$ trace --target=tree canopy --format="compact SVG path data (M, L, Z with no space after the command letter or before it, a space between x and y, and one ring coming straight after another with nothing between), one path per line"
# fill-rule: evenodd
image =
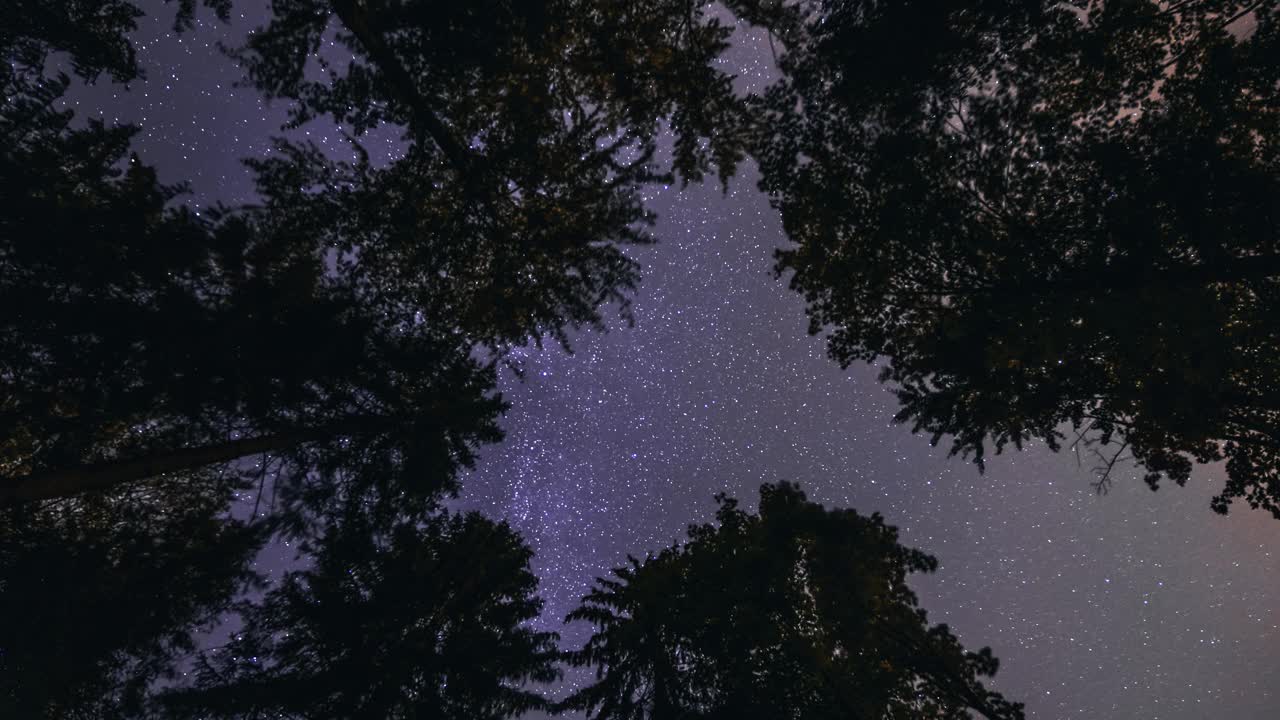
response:
M600 307L607 300L624 305L638 278L638 266L621 252L626 245L649 242L650 215L638 196L643 185L673 175L692 181L710 170L730 175L745 151L744 102L733 93L729 76L711 65L726 47L729 30L707 12L677 0L605 3L561 0L527 3L496 0L458 5L424 2L290 0L274 4L274 16L236 54L253 84L269 97L289 100L295 125L327 115L359 135L380 125L404 129L405 152L382 166L328 162L299 147L265 167L293 176L282 192L266 192L273 207L310 241L353 258L341 266L361 291L361 299L402 317L419 311L493 346L549 335L564 343L566 329L601 324ZM658 133L666 122L676 135L671 169L659 168L654 161ZM321 45L331 37L351 56L343 63L328 61Z
M728 126L743 106L711 61L726 47L727 27L683 2L502 4L453 8L431 3L275 2L271 22L235 52L254 86L293 103L296 122L332 114L351 139L348 159L283 139L272 156L247 160L258 182L255 203L195 211L130 148L136 128L77 118L62 103L74 80L134 80L140 72L128 34L142 14L133 2L24 4L0 33L4 98L0 124L0 446L0 504L6 513L0 559L23 581L3 584L4 607L66 630L62 639L40 624L5 629L5 701L30 716L285 712L503 717L546 704L522 683L554 677L554 637L525 627L538 610L526 547L510 530L474 516L449 518L436 504L479 445L499 439L495 371L510 347L549 337L566 344L571 328L603 325L602 303L625 305L639 274L622 247L651 240L639 190L648 181L730 174L743 152L744 134ZM254 603L254 545L277 533L301 541L314 568L292 573ZM232 603L247 626L224 655L203 654L194 684L177 679L201 631ZM353 59L324 83L305 83L322 37L337 34ZM228 502L253 484L270 495L271 518L240 522ZM384 124L404 130L400 155L370 158L362 134ZM680 136L670 170L655 164L656 135L669 124ZM62 681L50 683L73 635L86 640ZM194 0L179 2L175 24L191 30ZM387 672L382 684L359 685L369 662ZM79 573L92 589L70 597L62 584ZM129 605L130 593L148 593L148 602ZM204 2L225 16L227 1Z
M77 127L70 112L55 109L70 79L43 75L45 57L53 49L78 53L76 45L41 44L39 36L9 38L3 127L6 141L0 159L0 268L0 300L13 309L0 319L4 393L0 499L39 500L189 470L254 454L289 455L295 479L334 474L334 467L379 463L385 479L394 468L444 483L419 490L427 495L451 487L452 475L433 470L468 463L475 445L499 437L494 421L504 405L494 392L493 367L472 355L473 339L451 327L417 322L362 302L352 280L331 270L319 238L302 236L272 209L216 209L203 216L174 201L182 187L164 187L136 156L125 157L134 129L91 121ZM73 63L88 78L103 66L124 79L137 70L126 57ZM272 196L288 178L264 162L260 173L264 195Z
M290 573L266 596L241 608L243 626L225 646L203 651L194 664L194 681L162 692L156 702L166 718L439 718L443 720L498 720L549 706L537 687L559 677L557 635L529 628L543 605L536 595L537 579L528 567L532 551L505 523L494 523L477 514L437 514L424 521L383 524L359 513L349 513L312 547L312 567Z
M603 325L600 307L612 301L624 309L639 272L622 248L650 241L640 187L673 173L688 181L712 170L727 177L745 151L741 100L711 63L725 48L729 30L704 11L673 0L605 5L583 2L440 4L293 0L273 4L272 20L235 51L251 83L269 96L290 100L295 124L328 114L348 130L353 160L282 139L274 156L247 160L257 176L259 203L198 214L175 202L183 188L162 186L139 158L125 158L132 129L93 122L77 128L70 113L54 109L70 79L44 74L50 52L69 52L74 70L88 80L106 71L123 81L138 74L132 48L124 37L140 11L121 1L93 9L69 2L0 36L6 58L3 175L2 299L31 309L4 317L5 418L0 499L37 501L263 454L287 460L285 480L407 476L407 488L426 496L453 488L451 468L468 465L477 446L500 437L494 421L505 405L494 391L494 368L510 347L549 337L566 343L568 329ZM370 159L359 138L380 125L404 130L402 154ZM670 171L653 162L658 132L668 124L678 137ZM333 67L317 49L334 34L352 56L345 68ZM377 473L338 472L351 464L377 466ZM192 2L181 4L177 22L189 24ZM46 243L52 218L60 243ZM428 475L439 483L431 488L413 485ZM326 80L308 80L318 65Z
M643 189L654 182L726 181L752 156L794 242L776 256L837 362L878 361L902 404L898 418L982 465L987 452L1034 441L1096 451L1102 490L1126 452L1146 468L1146 483L1187 482L1194 463L1226 461L1227 483L1212 505L1223 513L1235 499L1280 516L1280 198L1280 4L1273 0L726 1L717 8L684 0L274 0L268 22L228 52L254 89L289 106L290 122L270 154L245 160L257 184L253 202L195 210L132 149L137 128L74 115L66 101L76 82L132 82L142 72L129 37L142 13L130 0L17 0L0 31L0 619L0 714L27 717L160 717L509 718L529 710L584 712L593 719L1022 718L1021 706L986 688L998 665L989 649L967 652L945 625L931 625L906 582L937 561L903 545L881 516L821 508L788 483L763 486L756 515L721 496L716 523L691 527L688 541L617 569L568 617L597 629L584 648L562 655L555 635L532 626L542 607L527 545L508 525L441 507L482 445L500 440L497 373L519 345L570 342L576 330L605 327L610 304L626 319L641 274L628 249L654 241ZM730 45L730 13L777 36L780 79L757 98L740 95L720 60ZM273 583L253 569L257 552L279 538L300 544L298 563ZM561 704L542 695L565 661L598 674ZM324 150L289 133L317 119L335 122L346 146ZM230 0L178 0L173 23L188 32L200 6L227 18ZM369 132L400 134L393 152L370 152ZM242 625L221 648L202 634L229 621Z
M1144 466L1153 489L1164 477L1185 484L1194 463L1226 460L1227 482L1212 506L1222 513L1236 498L1280 516L1280 405L1273 389L1280 377L1280 249L1276 213L1280 205L1280 153L1277 149L1280 7L1271 1L906 3L836 2L799 5L772 21L787 45L780 62L783 77L758 105L763 117L756 155L794 246L779 253L777 268L806 299L812 332L827 334L831 356L842 364L879 360L902 405L897 417L982 463L986 449L1038 440L1055 449L1085 441L1098 453L1100 490L1125 451Z
M77 499L0 508L0 716L38 720L92 720L141 716L146 711L153 683L174 681L184 660L198 649L202 633L218 625L239 594L257 587L261 580L250 564L268 537L266 526L228 518L224 513L234 477L207 477L196 483L171 480L87 501Z
M906 582L910 573L935 571L937 560L922 552L899 545L896 531L878 514L866 517L848 509L829 510L808 501L796 486L785 482L761 487L759 514L749 514L721 495L715 524L691 526L687 542L615 570L611 578L602 578L568 619L592 622L597 631L581 650L569 654L570 664L596 668L597 680L571 695L562 706L601 720L659 720L679 718L970 718L975 711L988 719L1022 718L1021 708L982 686L982 679L994 674L998 664L989 649L966 653L945 625L931 625Z

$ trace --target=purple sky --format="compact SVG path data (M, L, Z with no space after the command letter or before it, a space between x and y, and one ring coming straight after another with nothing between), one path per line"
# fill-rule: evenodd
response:
M991 645L1003 664L994 688L1027 705L1029 718L1271 719L1280 705L1280 522L1242 508L1222 519L1207 508L1221 473L1207 467L1188 488L1149 492L1133 472L1122 473L1108 497L1093 495L1088 468L1039 448L991 459L986 475L889 422L896 403L866 366L844 371L825 358L822 340L807 336L801 300L770 274L773 250L785 243L778 217L755 187L754 171L747 166L724 193L716 184L652 189L660 244L634 252L646 275L635 303L636 326L577 336L573 356L554 348L526 353L526 379L504 376L503 390L514 406L504 420L508 440L484 450L478 469L464 480L463 504L510 520L534 546L547 605L544 623L580 643L587 628L563 628L559 622L594 578L631 553L640 554L680 539L687 524L711 518L714 494L724 490L753 506L760 483L790 478L821 503L881 512L902 530L903 540L939 557L940 571L913 583L934 620L949 623L968 646ZM264 5L242 0L230 27L203 13L194 32L172 34L172 8L154 2L135 37L148 78L127 89L103 82L76 95L78 112L142 125L136 149L169 182L188 180L197 203L244 201L252 190L239 158L265 153L286 109L265 104L252 90L234 88L239 72L214 44L235 41L264 18ZM747 36L729 59L750 89L768 80L770 51L761 36ZM328 147L341 143L331 124L314 123L299 131Z

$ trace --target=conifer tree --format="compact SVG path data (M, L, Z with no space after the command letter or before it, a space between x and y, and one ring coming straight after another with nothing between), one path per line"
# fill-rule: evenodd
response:
M786 482L762 487L758 515L740 510L735 500L718 497L717 524L691 526L688 541L615 570L611 578L602 578L568 619L590 622L597 630L583 648L568 655L570 664L596 669L596 681L569 696L562 707L582 711L593 720L623 720L829 718L903 719L970 718L975 713L991 720L1023 718L1020 706L985 688L981 680L996 673L997 662L988 648L967 653L945 625L931 625L906 582L910 573L936 570L935 558L897 543L897 532L876 513L867 518L852 510L828 510L807 500L797 487Z
M532 552L505 523L494 523L477 514L436 513L429 518L386 524L359 511L346 513L314 542L313 567L292 572L260 600L242 607L243 628L224 646L201 653L195 664L194 682L161 692L155 706L165 718L224 718L287 717L328 718L439 718L443 720L497 720L549 705L537 686L558 678L556 635L528 627L542 609L529 563Z

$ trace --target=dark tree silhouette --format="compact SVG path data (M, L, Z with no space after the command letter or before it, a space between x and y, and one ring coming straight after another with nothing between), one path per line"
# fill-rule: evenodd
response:
M493 340L483 324L447 316L457 305L412 311L386 303L320 235L307 235L291 197L304 154L294 164L259 163L262 206L197 213L175 203L183 188L160 185L153 171L126 151L134 129L77 120L57 106L72 80L45 71L59 51L83 80L136 78L132 49L124 38L139 13L130 3L33 3L0 30L2 100L0 111L0 398L0 603L6 619L0 631L0 706L5 717L127 717L151 711L156 681L174 682L199 633L255 578L247 565L265 537L277 530L312 540L346 506L360 506L374 518L422 519L479 443L497 440L494 362L477 359L474 344ZM250 482L290 502L290 512L248 527L227 515L229 494ZM487 647L476 627L470 639L496 655L486 662L524 662L520 648L548 643L544 636L485 625L494 632ZM495 549L483 590L519 590L534 579L515 565L521 547ZM467 684L543 671L537 664L495 669L479 661L462 669L447 702L463 702ZM483 623L537 611L532 599L498 599ZM536 700L515 689L469 708L518 708ZM439 587L467 581L469 570L452 561L434 578ZM480 539L481 519L468 518L464 542ZM188 23L193 3L182 2L177 23ZM440 273L437 286L472 283ZM420 285L421 299L450 294ZM394 637L372 635L369 642L393 643ZM268 597L284 598L292 584Z
M827 332L831 356L839 362L880 361L902 404L898 419L934 437L954 437L953 452L983 460L985 451L1038 439L1055 449L1088 442L1100 460L1098 488L1105 491L1116 461L1130 456L1145 466L1152 489L1165 477L1185 484L1194 462L1226 460L1227 484L1212 506L1222 513L1235 498L1280 514L1280 265L1280 158L1276 129L1280 124L1280 6L1272 0L1009 2L808 2L766 18L786 43L781 80L758 106L764 113L758 151L766 190L773 195L795 246L779 253L778 269L807 300L812 333Z
M739 510L736 501L719 497L718 525L692 526L687 542L614 571L614 578L602 579L568 619L591 622L598 629L583 649L569 654L570 664L597 668L597 681L569 696L563 706L602 720L663 720L679 718L968 718L975 712L989 718L1022 718L1021 707L984 688L981 678L995 674L997 662L988 649L966 653L945 625L930 626L906 582L909 573L934 571L937 562L925 553L898 545L896 531L877 514L866 518L851 510L829 510L808 501L794 484L763 485L758 516Z
M134 129L93 122L75 127L71 113L54 107L71 80L43 73L50 51L70 51L75 70L90 80L104 70L123 80L137 71L122 35L133 20L125 4L107 5L102 28L78 16L87 12L79 3L51 4L86 27L65 37L38 23L4 37L6 102L0 115L0 305L0 377L4 398L0 405L0 500L41 500L184 471L259 453L290 458L295 478L315 477L352 463L404 468L409 478L436 477L448 487L453 477L434 468L468 463L475 445L498 438L493 366L475 359L472 337L450 325L424 323L367 302L355 279L331 270L321 238L301 236L271 209L216 210L203 216L172 202L182 188L160 186L153 171L125 153ZM280 182L293 182L264 163L261 184L268 199L280 195ZM442 488L408 485L404 489L432 494Z
M476 363L467 340L443 329L392 321L355 302L351 290L324 276L322 259L285 248L255 219L206 220L185 209L164 207L174 191L156 184L154 173L133 158L118 172L131 131L92 123L82 129L67 129L68 115L46 112L4 156L0 302L13 309L0 319L5 396L0 412L4 425L1 498L39 500L264 453L301 455L309 442L335 444L337 437L363 441L337 454L396 452L408 462L442 448L452 462L468 462L474 444L498 437L492 421L503 405L493 392L493 368Z
M227 646L200 655L193 685L163 692L158 702L166 718L432 718L466 720L496 720L548 705L535 686L558 678L556 635L527 627L542 607L528 563L533 553L505 523L494 523L476 514L452 515L443 512L417 522L399 522L383 532L364 513L348 514L317 542L313 568L290 573L277 588L243 610L244 627Z
M643 183L730 173L744 151L743 105L711 62L724 48L730 30L687 2L486 4L279 1L272 22L237 52L254 84L270 94L295 100L296 121L329 112L350 129L354 161L284 142L272 159L252 160L261 202L196 212L180 204L183 185L167 186L128 148L135 129L76 119L59 105L72 80L46 70L62 62L84 81L135 79L139 73L127 35L141 13L130 1L21 3L0 32L0 308L0 498L4 560L24 582L4 585L6 606L20 613L31 603L67 617L67 633L84 632L87 645L65 683L51 684L62 640L34 625L4 639L13 699L25 714L135 714L210 608L222 607L246 572L252 542L279 529L316 547L317 569L294 575L244 615L249 628L234 645L273 659L269 666L242 666L234 653L207 659L199 685L168 694L169 708L251 713L264 703L284 710L392 714L404 708L496 717L543 704L519 683L553 676L551 636L517 628L538 608L524 548L505 527L430 515L478 444L498 439L494 370L511 346L602 323L600 304L626 301L639 276L621 246L650 241L639 191ZM270 523L246 528L226 516L227 492L252 482L288 504ZM355 59L326 83L302 81L325 32L338 32ZM386 122L405 129L403 155L370 159L360 144L361 133ZM402 672L373 687L335 686L329 695L297 693L354 674L367 659ZM56 582L92 570L83 608L49 603ZM83 629L96 602L110 624L127 590L153 595L110 627ZM671 170L655 168L656 136L665 123L678 134ZM380 587L356 637L334 623L356 612L370 582ZM179 1L176 25L189 28L195 1ZM447 593L399 596L410 585ZM286 627L314 630L303 645ZM312 664L316 646L327 652L325 669ZM358 506L368 527L342 514ZM45 564L49 581L25 581ZM187 573L164 592L155 583ZM204 2L225 16L226 0ZM189 487L189 505L170 492ZM367 573L354 591L348 573Z
M0 166L2 301L25 310L4 317L4 391L0 500L35 500L108 487L259 454L288 458L292 478L312 478L352 460L398 466L427 451L429 466L467 464L476 444L497 439L493 367L511 345L551 336L566 342L566 328L599 323L602 302L624 303L639 276L620 246L649 240L639 187L664 176L651 163L660 122L678 129L674 170L689 180L712 168L727 175L743 152L742 109L725 75L709 68L730 31L685 2L477 4L314 2L276 2L274 18L238 52L252 82L271 95L292 98L297 122L329 112L352 129L356 161L340 162L311 147L285 144L273 159L254 161L262 203L197 214L173 203L181 188L163 187L138 159L124 159L131 130L92 123L75 129L70 114L52 109L69 81L42 74L50 51L69 51L76 71L89 80L107 69L117 80L136 76L131 47L123 37L138 12L130 3L51 3L48 15L0 34L7 61ZM325 32L336 32L355 55L350 65L323 83L307 82L304 71ZM385 122L406 128L404 156L371 163L357 136ZM481 363L472 349L488 345L491 360ZM193 3L185 2L178 23L188 23ZM408 476L451 479L435 471ZM391 478L386 471L349 476Z
M659 127L667 120L676 133L673 171L687 181L713 169L727 177L741 157L745 141L743 103L733 93L729 76L710 67L727 45L728 28L684 0L603 3L567 0L516 3L496 0L468 3L290 0L274 4L275 16L236 53L254 84L268 96L290 99L295 124L326 114L358 134L384 124L404 128L407 150L381 168L328 162L312 149L296 148L262 168L293 177L292 194L274 196L272 204L300 234L359 258L346 267L372 302L401 315L409 308L459 325L493 345L550 335L563 342L566 328L600 324L599 306L606 300L625 305L639 267L622 253L623 246L651 240L645 229L651 220L638 195L643 184L668 177L652 163ZM326 60L321 44L332 36L353 56L344 68Z
M266 538L265 525L251 526L223 517L229 483L210 477L199 484L176 481L155 483L136 491L84 499L0 508L0 717L55 720L93 720L141 715L153 682L168 680L184 658L195 651L199 631L215 625L239 592L258 582L249 564Z

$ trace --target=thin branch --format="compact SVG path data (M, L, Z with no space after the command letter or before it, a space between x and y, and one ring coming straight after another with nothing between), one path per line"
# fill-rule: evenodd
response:
M1246 6L1235 14L1219 25L1216 29L1220 30L1224 30L1250 13L1258 9L1272 0L1259 0ZM1189 45L1172 57L1161 66L1161 70L1166 69L1175 64L1183 58L1192 47Z
M1098 495L1104 495L1108 493L1112 482L1111 475L1121 456L1128 447L1129 443L1126 439L1115 454L1109 458L1105 457L1100 450L1095 448L1093 452L1101 463L1093 469L1098 476L1098 480L1091 484Z
M258 516L258 511L261 500L268 467L270 460L268 453L262 453L260 462L261 466L258 476L258 490L250 522L254 522Z
M1085 435L1092 427L1096 419L1090 418L1088 423L1078 432L1075 439L1069 448L1076 454L1077 467L1081 467L1080 451L1080 445Z

